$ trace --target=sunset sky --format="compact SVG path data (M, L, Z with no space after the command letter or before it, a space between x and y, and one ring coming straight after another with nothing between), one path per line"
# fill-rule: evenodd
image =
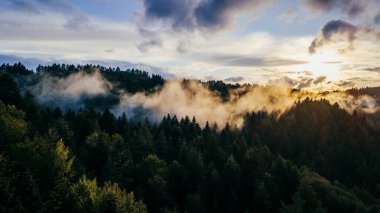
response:
M328 89L370 86L380 86L380 0L185 0L0 0L0 62L13 63L19 61L34 69L37 64L64 63L94 63L107 66L136 67L171 78L195 78L203 80L222 80L233 83L284 84L297 88Z

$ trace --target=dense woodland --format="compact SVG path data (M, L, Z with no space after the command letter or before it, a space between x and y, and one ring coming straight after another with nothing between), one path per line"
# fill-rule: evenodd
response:
M245 115L243 127L239 129L228 124L222 127L209 123L202 127L194 117L179 118L174 115L167 115L158 123L150 122L149 117L136 120L125 115L115 116L109 108L97 109L90 106L76 110L66 110L38 103L30 92L26 91L27 85L33 85L46 75L64 77L76 72L91 72L93 65L81 66L65 65L39 66L34 73L21 64L5 65L0 67L0 212L288 212L380 212L380 128L364 114L355 112L351 115L337 105L323 100L317 101L308 99L297 103L289 110L280 116L263 112L252 112ZM137 70L122 70L97 66L102 75L116 86L132 93L139 91L149 92L165 83L162 77ZM231 85L216 81L206 82L211 90L218 91L223 98L228 98L228 90L245 85Z

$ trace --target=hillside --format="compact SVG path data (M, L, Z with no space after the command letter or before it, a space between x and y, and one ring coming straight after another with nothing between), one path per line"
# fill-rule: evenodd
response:
M35 73L20 64L0 66L0 212L29 212L33 209L38 209L42 212L269 212L380 212L380 129L373 121L375 114L356 111L352 112L331 101L352 97L347 95L321 98L301 96L301 91L252 85L226 84L221 81L197 82L181 80L180 86L161 77L137 70L122 70L89 65L84 66L64 65L40 66ZM366 95L378 99L380 87L349 91L356 99ZM195 107L199 116L176 114ZM167 107L174 105L173 112L160 116L166 111L158 105ZM166 94L168 89L178 88L182 93ZM208 115L214 111L221 113ZM186 104L178 105L182 100Z

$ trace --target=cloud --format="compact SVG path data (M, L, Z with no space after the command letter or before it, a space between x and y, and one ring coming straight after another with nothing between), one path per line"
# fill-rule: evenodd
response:
M371 37L377 40L380 38L380 33L377 31L367 26L357 26L342 20L331 20L324 25L318 37L314 39L309 47L309 53L314 54L317 49L328 43L332 42L337 41L336 37L343 39L349 44L348 49L353 49L353 43L356 39L360 39L362 37Z
M34 14L38 14L39 12L36 5L32 2L27 0L5 0L10 8L18 11L23 12Z
M364 69L366 71L375 72L379 72L380 74L380 67L372 67Z
M139 50L144 53L146 53L150 48L157 47L162 47L162 41L160 39L156 38L152 38L152 39L145 41L141 43L137 46L138 50Z
M115 51L115 49L111 48L103 50L107 53L114 53Z
M231 77L224 79L224 81L238 83L236 82L240 82L244 80L244 77L239 77L241 76L237 77Z
M325 81L327 78L326 76L321 76L319 77L314 80L314 84L319 84Z
M66 28L73 30L90 30L94 28L95 26L96 25L92 24L88 17L87 17L83 15L79 15L79 16L69 19L65 25Z
M66 1L62 0L4 0L8 3L8 7L15 10L24 12L33 13L41 13L45 9L50 9L64 13L74 13L78 12L77 9Z
M380 25L380 13L378 14L374 17L374 23L378 25L379 23Z
M191 12L193 9L195 1L191 0L184 0L180 1L176 0L143 0L145 11L145 15L150 19L161 19L165 20L170 21L174 28L192 28L193 23Z
M312 76L313 74L313 72L311 71L306 71L308 70L300 72L300 74L302 74L306 76Z
M246 11L256 12L269 4L273 1L249 0L202 0L204 1L196 0L143 0L143 4L145 9L145 15L148 19L153 20L161 19L170 23L172 28L177 29L184 29L189 30L200 29L219 30L229 25L232 20L239 12Z
M332 37L335 35L344 35L352 47L352 42L353 42L355 38L355 34L357 33L358 29L357 27L347 22L340 20L332 20L334 21L330 21L324 25L321 31L321 35L317 38L313 40L309 48L309 53L313 55L316 51L316 49L331 41Z
M139 27L138 31L142 38L145 40L137 45L137 49L142 53L147 53L151 48L158 47L162 47L163 43L162 39L160 37L157 33L157 32L147 29Z
M292 22L298 15L297 11L291 9L289 10L288 10L278 16L279 19L286 22Z
M334 82L334 84L340 87L354 87L355 85L355 83L351 81L347 80L342 80L338 82Z
M190 43L192 43L188 40L181 40L183 41L179 41L176 49L178 53L184 54L188 52L190 48Z
M272 2L271 1L251 0L209 0L207 1L202 1L195 9L194 13L198 25L203 27L210 28L222 28L229 24L232 18L239 12L248 10L252 12L257 12L257 10L262 8Z
M264 58L247 56L239 55L219 55L216 54L212 56L208 56L210 57L211 61L221 64L225 66L248 67L264 67L283 66L292 65L305 64L308 62L300 60L296 60L277 58Z
M306 75L296 78L291 78L286 76L273 80L269 81L269 84L272 85L276 85L278 86L291 88L298 89L311 89L316 87L326 81L327 77L325 76L320 76L316 78Z
M303 0L304 5L311 10L315 12L329 12L333 10L338 10L344 13L350 17L352 18L364 13L367 10L368 6L371 2L371 0Z
M59 13L67 18L67 22L64 26L69 29L74 30L92 29L94 26L89 18L76 7L64 0L5 0L7 4L5 5L9 8L18 12L29 14L41 15L49 13ZM0 6L2 4L0 1Z

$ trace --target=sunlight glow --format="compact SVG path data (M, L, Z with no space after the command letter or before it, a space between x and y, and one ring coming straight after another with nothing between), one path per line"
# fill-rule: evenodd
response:
M343 57L334 51L326 51L318 53L312 55L308 55L306 59L305 60L309 62L309 63L299 66L304 70L311 71L314 77L322 76L326 76L328 80L333 80L331 81L339 80L341 79L340 68L340 66L343 62Z

